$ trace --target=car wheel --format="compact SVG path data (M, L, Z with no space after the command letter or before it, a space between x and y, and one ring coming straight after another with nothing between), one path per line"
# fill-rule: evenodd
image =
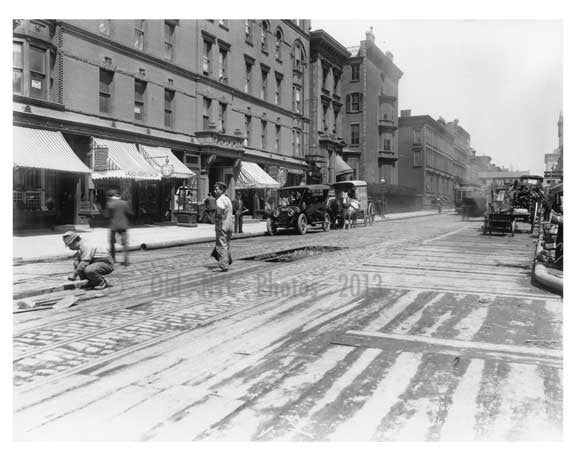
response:
M307 231L307 224L308 226L306 215L302 213L302 214L299 215L297 222L297 230L299 234L304 235Z
M326 232L330 230L331 224L331 220L329 214L326 213L324 216L324 220L322 224L322 230Z

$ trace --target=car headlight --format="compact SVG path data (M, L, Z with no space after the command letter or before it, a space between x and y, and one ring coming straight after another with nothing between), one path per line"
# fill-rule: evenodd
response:
M288 214L291 218L294 214L294 210L290 209L289 211L288 209Z
M280 213L278 209L277 209L273 212L273 216L276 218L278 217Z

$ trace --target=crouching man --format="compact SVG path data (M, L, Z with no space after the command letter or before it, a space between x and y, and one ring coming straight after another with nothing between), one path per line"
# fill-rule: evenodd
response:
M112 259L108 250L95 247L81 240L80 235L74 232L69 231L63 235L63 239L65 246L76 252L74 259L74 272L67 278L73 282L77 277L81 280L88 280L87 289L101 290L110 286L104 276L113 272L114 268Z

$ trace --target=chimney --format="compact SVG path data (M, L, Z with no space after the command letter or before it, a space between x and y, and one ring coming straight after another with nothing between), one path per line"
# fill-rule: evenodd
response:
M386 51L385 55L391 60L389 61L393 61L394 57L394 56L390 51Z
M458 126L459 124L459 119L454 119L453 123L454 123L455 126Z
M375 41L375 36L373 32L373 27L371 26L369 31L366 32L366 40L371 43L373 44Z
M411 115L411 110L409 109L407 110L401 110L400 112L400 116L403 117L410 117Z

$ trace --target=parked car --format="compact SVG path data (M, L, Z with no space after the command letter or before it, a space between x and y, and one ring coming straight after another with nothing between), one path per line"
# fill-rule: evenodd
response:
M329 231L331 220L327 206L328 197L330 192L330 185L306 185L304 186L298 186L286 187L278 189L277 206L267 220L267 227L269 235L275 235L280 228L294 228L301 234L305 234L310 226L320 226L325 231Z

